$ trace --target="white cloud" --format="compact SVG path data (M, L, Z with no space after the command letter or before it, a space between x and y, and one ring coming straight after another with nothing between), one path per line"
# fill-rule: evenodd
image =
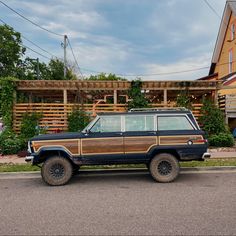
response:
M194 57L186 58L182 60L175 62L176 63L164 64L152 63L144 65L145 74L159 74L176 72L199 69L195 71L183 73L178 73L163 75L144 76L145 81L146 80L194 80L207 75L209 68L204 69L200 69L200 68L204 67L208 67L211 55L211 54L207 53L206 54L198 57Z

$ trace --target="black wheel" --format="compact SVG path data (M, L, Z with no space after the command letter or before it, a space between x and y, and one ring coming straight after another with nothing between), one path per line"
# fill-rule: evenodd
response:
M176 179L179 174L180 169L178 160L173 155L166 153L162 153L157 155L151 161L149 170L153 178L158 182L167 183L172 181Z
M66 184L70 179L72 175L73 171L73 169L71 163L66 158L60 157L54 156L56 157L52 157L47 160L44 163L41 169L41 174L44 181L48 184L53 186L57 186Z

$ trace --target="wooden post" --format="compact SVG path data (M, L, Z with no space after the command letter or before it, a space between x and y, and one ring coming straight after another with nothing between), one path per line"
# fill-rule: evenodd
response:
M68 103L67 95L67 91L65 88L63 91L63 97L64 111L64 128L67 129L68 129L67 116L67 101Z
M64 105L67 104L68 99L67 98L67 90L65 88L63 91L63 101Z
M117 104L118 103L117 99L118 101L117 96L117 90L114 90L114 97L113 95L114 99L114 104Z
M167 106L167 98L168 94L167 93L167 89L164 89L164 106Z

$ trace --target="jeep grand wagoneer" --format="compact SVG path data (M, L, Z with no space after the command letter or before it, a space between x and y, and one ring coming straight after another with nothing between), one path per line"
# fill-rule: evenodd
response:
M204 137L204 133L199 127L191 111L181 108L174 109L139 109L131 110L126 113L115 113L98 115L82 132L42 135L32 138L27 145L31 156L26 157L26 161L32 161L33 166L42 163L41 173L43 180L50 185L62 185L67 183L75 172L83 165L130 164L138 164L142 163L147 165L152 177L159 182L171 182L179 175L179 161L203 160L205 157L209 157L207 150L207 141Z

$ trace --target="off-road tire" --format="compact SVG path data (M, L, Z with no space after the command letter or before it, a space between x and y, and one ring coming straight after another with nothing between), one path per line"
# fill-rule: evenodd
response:
M167 153L162 153L157 155L151 160L150 167L149 169L150 173L154 180L158 181L156 182L166 183L174 181L178 176L180 171L179 163L175 156L172 155Z
M73 171L73 168L70 162L70 161L63 157L54 156L52 157L51 157L45 161L41 169L41 175L44 182L52 186L57 186L64 185L71 179Z

